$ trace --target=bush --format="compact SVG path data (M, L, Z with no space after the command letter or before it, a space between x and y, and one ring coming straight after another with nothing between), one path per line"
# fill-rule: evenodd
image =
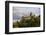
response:
M16 21L18 22L13 23L13 28L18 27L40 27L40 16L30 16L30 19L25 19L24 17L19 21L21 22Z

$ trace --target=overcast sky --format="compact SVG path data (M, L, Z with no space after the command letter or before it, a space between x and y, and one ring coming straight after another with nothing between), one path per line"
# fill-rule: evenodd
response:
M32 7L13 7L13 12L14 16L15 14L20 16L25 15L29 15L30 13L31 12L36 15L39 15L40 13L40 8Z
M18 19L23 16L30 16L30 12L31 12L36 15L40 15L40 8L32 7L13 7L13 19Z

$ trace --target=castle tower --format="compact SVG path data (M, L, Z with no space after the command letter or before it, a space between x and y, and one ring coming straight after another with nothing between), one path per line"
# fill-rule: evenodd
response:
M30 16L32 16L32 12L30 12Z

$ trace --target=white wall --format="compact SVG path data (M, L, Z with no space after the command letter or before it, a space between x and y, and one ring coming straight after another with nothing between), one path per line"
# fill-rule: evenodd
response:
M5 35L4 33L5 33L5 21L4 21L5 19L4 18L5 18L5 2L6 0L0 0L0 35ZM46 32L40 32L40 33L23 33L23 34L16 34L16 35L46 35ZM46 3L46 0L19 0L19 1L28 1L28 2L43 2ZM16 1L16 0L13 0L13 1ZM45 5L46 6L46 4ZM46 18L46 16L45 17ZM17 0L18 1L18 0ZM46 13L46 12L45 12ZM45 15L46 15L46 14ZM46 19L45 20L46 20ZM45 24L46 25L46 24ZM15 34L14 35L15 35Z

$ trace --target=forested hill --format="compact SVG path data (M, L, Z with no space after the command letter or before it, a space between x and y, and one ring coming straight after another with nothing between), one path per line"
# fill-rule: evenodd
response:
M21 22L16 21L18 22L13 22L13 28L19 27L17 28L22 27L40 27L40 16L34 16L36 15L32 16L30 16L24 17L24 15L20 21Z

